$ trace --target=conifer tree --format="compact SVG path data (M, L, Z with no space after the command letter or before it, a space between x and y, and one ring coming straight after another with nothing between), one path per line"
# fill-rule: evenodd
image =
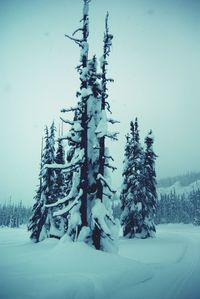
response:
M53 223L52 219L51 210L48 210L45 205L53 201L53 193L55 181L55 175L54 170L44 168L44 164L50 164L54 163L55 139L55 126L53 122L50 128L50 135L48 129L46 126L44 139L45 143L44 147L42 150L41 161L40 168L41 166L40 175L40 184L36 193L35 200L36 201L33 207L32 214L31 218L30 218L28 226L28 230L32 232L30 237L34 242L38 242L50 236L51 235L50 230Z
M5 204L0 204L0 226L18 227L23 224L27 224L29 218L31 214L31 209L30 207L26 207L22 204L21 200L17 205L16 203L12 203L11 200L10 201L3 203Z
M156 156L153 150L153 141L152 132L149 133L145 140L146 148L144 152L140 144L138 125L137 119L136 117L135 123L131 122L130 132L130 136L127 137L127 143L125 149L124 172L123 171L124 180L121 194L122 208L123 212L121 218L124 235L130 238L134 237L145 238L154 236L155 232L155 228L154 221L157 197L156 188L156 183L155 162Z
M66 36L76 42L81 47L80 64L77 68L80 75L80 90L76 93L79 99L77 107L61 110L64 112L74 111L75 113L73 121L64 120L73 126L66 137L71 147L71 156L67 164L62 166L64 170L73 173L71 189L67 196L59 200L55 203L47 205L48 209L62 204L62 208L54 213L54 216L62 215L68 218L68 223L67 234L74 240L82 240L94 246L96 249L107 250L113 249L114 239L113 231L115 224L109 202L113 191L106 176L104 167L112 167L108 162L109 157L108 152L105 148L104 137L116 139L117 133L109 133L107 129L107 118L105 112L105 107L110 105L106 102L106 71L105 67L107 63L106 59L109 53L111 44L112 36L108 34L108 26L106 28L104 48L108 51L104 53L102 64L102 75L97 73L97 63L95 55L90 61L88 58L88 50L89 48L87 40L89 33L89 20L88 16L89 8L89 0L83 0L84 4L83 13L83 26L75 31L73 35L80 31L82 32L82 38L78 39L67 35ZM52 165L46 165L46 168L61 168L58 164ZM104 197L104 190L106 195L106 200Z
M131 238L136 237L145 237L145 233L143 229L144 212L143 208L144 196L145 198L144 189L143 163L144 157L143 150L140 144L140 142L137 117L134 122L135 123L131 122L130 127L130 138L127 138L127 142L125 155L124 166L124 171L123 173L124 181L121 194L121 198L123 211L121 216L121 220L123 228L123 232L124 236Z
M40 172L40 183L38 189L34 198L36 202L35 203L32 210L32 215L30 218L28 225L28 230L32 232L31 233L30 237L33 242L37 242L41 241L44 237L45 236L41 236L42 229L44 231L43 227L45 223L47 216L47 210L45 207L44 196L41 195L44 193L44 187L42 177L42 170L44 165L46 161L46 153L49 146L48 147L49 142L48 140L49 136L48 132L48 128L46 126L45 131L45 138L44 136L45 143L45 147L41 149L42 155L41 153Z
M126 209L128 192L130 185L130 180L129 175L131 172L131 164L129 159L131 154L130 136L128 133L126 136L126 141L124 157L123 166L123 183L120 197L121 201L121 209L124 211Z
M153 237L156 231L154 222L156 210L157 200L156 180L155 163L156 157L157 157L153 150L153 144L154 140L153 137L152 132L151 130L145 139L145 141L146 147L144 155L144 174L145 200L143 204L144 206L144 226L143 230L145 231L145 237Z

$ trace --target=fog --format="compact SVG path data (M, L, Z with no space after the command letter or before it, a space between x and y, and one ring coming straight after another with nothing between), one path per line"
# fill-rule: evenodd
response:
M123 0L93 0L90 4L90 57L95 54L101 57L105 13L110 11L109 26L114 36L113 45L109 63L109 75L116 81L109 85L109 99L113 113L113 117L119 120L120 124L115 126L120 133L118 142L110 143L110 151L113 155L118 169L113 176L113 183L116 188L121 185L121 173L125 140L125 135L129 130L129 122L138 116L142 141L151 128L156 138L154 148L158 156L156 167L158 178L200 170L200 140L199 136L200 126L200 91L199 87L200 63L200 0ZM41 140L45 124L49 125L53 119L59 124L60 108L77 105L75 94L79 87L79 79L75 68L79 61L79 47L64 37L65 33L70 34L79 27L82 10L82 0L25 0L0 0L0 33L1 37L0 58L0 173L0 203L11 198L15 201L21 200L25 203L32 204L38 178Z

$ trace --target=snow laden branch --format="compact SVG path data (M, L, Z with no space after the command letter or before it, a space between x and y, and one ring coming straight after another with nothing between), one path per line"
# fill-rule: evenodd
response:
M60 210L53 213L53 216L60 216L62 215L70 212L70 210L79 203L79 200L83 194L83 190L81 189L80 189L78 194L76 198L67 206Z
M110 185L108 181L105 177L100 174L98 174L97 177L97 179L101 181L109 190L110 192L115 194L116 192L116 190L113 190Z
M70 201L71 200L72 200L77 197L79 180L80 180L80 173L78 172L74 172L73 177L73 183L71 187L71 189L68 195L56 201L55 203L49 204L46 205L47 208L55 207L61 205Z
M110 118L107 118L105 110L102 110L101 114L101 118L97 127L95 131L95 134L96 132L98 138L107 137L113 140L118 140L117 137L117 135L120 133L118 132L108 132L108 127L107 122L111 122L112 124L117 123L118 123L118 121Z
M75 123L69 120L64 119L61 117L60 116L61 121L67 124L72 125Z
M80 167L84 161L84 149L80 150L78 154L74 157L70 163L64 164L59 164L55 163L49 164L45 164L43 168L44 169L48 168L49 169L63 169L71 171L73 168L73 170L78 167Z
M110 138L112 140L116 140L117 141L118 140L117 135L118 137L119 132L107 132L105 135L105 137Z
M111 231L107 223L106 224L106 220L108 220L114 224L115 224L114 220L111 218L105 206L101 201L100 199L97 199L93 208L92 209L92 218L94 222L97 226L101 232L102 232L108 237L112 240L113 240L111 236Z

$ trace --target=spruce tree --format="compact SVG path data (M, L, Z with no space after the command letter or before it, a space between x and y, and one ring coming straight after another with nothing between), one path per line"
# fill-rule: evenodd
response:
M153 137L152 132L151 130L145 139L145 143L146 147L144 155L144 181L145 199L143 204L144 214L144 222L143 231L144 237L153 237L156 231L154 222L156 210L157 200L156 180L155 163L156 157L157 157L153 150L153 144L154 140Z
M42 176L42 169L46 160L46 152L49 146L48 147L49 142L48 140L49 136L48 129L46 126L45 131L45 138L44 136L45 143L45 147L42 146L41 154L40 171L40 178L39 176L40 183L35 196L34 198L36 202L35 203L32 210L32 214L29 221L28 225L28 229L31 233L30 238L33 242L38 242L45 238L44 234L40 234L46 230L43 227L45 223L47 216L47 210L45 207L44 196L42 195L44 192L44 188Z
M48 210L45 205L51 203L53 200L53 193L55 181L55 173L53 169L44 168L44 165L54 163L55 155L54 150L55 152L55 126L53 122L50 128L50 134L47 127L45 128L44 147L42 150L41 160L40 167L40 182L35 198L35 203L32 210L32 215L29 221L28 230L32 232L30 237L33 242L38 242L46 238L51 236L50 230L53 223L51 210Z
M131 121L130 128L130 135L127 135L127 140L125 150L125 154L123 176L123 182L121 194L121 204L122 208L121 223L122 223L124 236L131 238L135 237L140 238L145 238L154 236L155 232L155 227L154 222L157 198L155 164L156 155L153 151L153 141L152 132L149 133L145 140L146 149L144 151L140 143L138 124L137 117L134 123Z
M121 194L122 207L123 209L121 217L121 221L123 228L123 232L124 236L131 238L136 237L145 237L145 233L143 228L144 212L143 206L145 194L144 193L144 174L143 176L144 165L143 167L144 157L143 150L140 144L138 124L137 117L134 123L132 121L130 124L130 137L127 138L127 142L125 154L124 167L123 175L124 179Z

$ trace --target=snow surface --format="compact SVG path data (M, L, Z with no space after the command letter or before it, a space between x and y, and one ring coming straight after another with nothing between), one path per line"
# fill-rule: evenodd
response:
M82 299L152 299L200 299L200 286L199 282L200 272L200 228L184 224L172 225L158 225L156 238L142 240L138 239L128 239L120 238L119 245L119 254L111 254L95 250L81 242L72 243L65 236L61 240L53 239L47 239L39 243L35 244L28 240L28 234L25 228L14 229L0 228L0 298L5 299Z

